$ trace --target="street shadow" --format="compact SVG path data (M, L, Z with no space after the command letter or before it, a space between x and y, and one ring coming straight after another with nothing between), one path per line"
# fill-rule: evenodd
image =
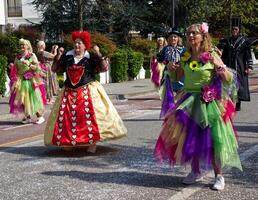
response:
M255 122L235 122L235 125L233 126L236 126L240 124L249 125L257 125L258 123L258 121L253 121Z
M235 185L241 185L239 186L244 187L245 190L249 188L257 188L258 186L258 170L257 172L258 166L258 160L257 156L253 156L252 160L253 161L249 163L246 161L242 163L243 169L242 173L241 171L240 173L238 169L232 169L228 174L230 182L231 182Z
M12 121L8 120L10 121L0 121L0 126L5 125L20 125L23 123L20 121L14 121L10 120Z
M140 101L153 100L161 100L159 98L151 97L148 98L148 97L144 98L128 98L129 101Z
M182 177L177 176L173 175L168 175L152 174L141 172L134 171L134 172L127 171L119 172L114 172L94 173L78 171L47 171L42 173L43 175L50 176L57 176L59 177L68 176L69 178L82 180L82 181L102 183L109 183L123 185L130 185L144 187L151 187L158 188L175 190L178 191L182 189L182 187L186 187L181 183L182 181Z
M258 126L241 126L238 125L234 126L238 133L239 132L249 132L258 133Z
M28 147L0 147L0 152L25 155L32 157L44 158L48 157L65 158L77 158L89 156L97 156L95 157L102 155L102 156L106 154L118 152L119 150L115 148L112 148L107 146L103 146L99 145L96 153L91 153L87 152L87 147L81 147L73 148L68 147L64 148L54 147L36 146Z
M257 183L258 173L257 168L258 170L258 158L255 153L254 155L250 157L252 158L245 159L243 162L241 158L241 162L243 169L243 171L238 170L240 169L235 168L231 168L224 172L224 174L228 180L229 184L235 185L239 185L243 187L245 189L257 187ZM239 141L238 143L240 148L239 150L240 154L250 149L253 145L253 144L243 142Z
M111 168L115 171L117 169L123 168L137 170L141 170L152 172L161 172L172 173L172 169L173 170L169 164L165 164L158 163L155 159L153 155L154 145L156 140L148 140L148 141L143 138L138 138L142 142L142 146L131 146L114 144L100 145L97 146L97 150L94 154L86 152L86 148L78 148L72 149L68 151L60 148L54 147L35 146L27 147L20 147L0 148L0 152L15 154L26 155L24 156L20 156L18 162L32 161L37 160L49 158L59 158L57 161L59 165L67 165L84 167L89 168L94 168L107 169Z

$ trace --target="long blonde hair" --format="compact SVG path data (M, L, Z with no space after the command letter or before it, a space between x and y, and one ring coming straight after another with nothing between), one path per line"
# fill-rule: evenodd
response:
M212 41L209 33L208 32L204 32L201 28L202 24L200 23L196 23L198 24L194 24L190 25L187 29L187 31L188 33L191 28L194 28L194 30L201 34L202 34L203 38L203 40L201 44L201 51L203 52L210 51L212 48ZM188 42L188 41L187 39L186 44L187 48L191 51L191 48Z
M33 51L30 41L22 38L19 40L19 44L23 44L28 46L28 51L29 53L33 53Z
M156 43L157 41L157 45L160 49L159 42L160 41L162 41L162 47L166 46L167 44L167 42L165 38L163 37L158 37Z

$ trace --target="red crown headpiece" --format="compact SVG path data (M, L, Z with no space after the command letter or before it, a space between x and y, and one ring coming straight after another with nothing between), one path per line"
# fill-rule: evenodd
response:
M91 34L89 32L85 31L75 31L73 32L72 33L72 40L74 41L79 38L79 40L80 38L86 47L86 49L90 49L91 47Z

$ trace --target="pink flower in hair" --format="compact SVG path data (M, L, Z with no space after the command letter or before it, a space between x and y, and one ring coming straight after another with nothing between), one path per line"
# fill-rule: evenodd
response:
M207 23L204 22L202 23L200 28L202 33L208 33L208 30L209 28Z

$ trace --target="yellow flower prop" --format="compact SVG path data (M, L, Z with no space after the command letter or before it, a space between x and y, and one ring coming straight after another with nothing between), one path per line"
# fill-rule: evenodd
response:
M187 51L182 55L181 60L184 62L188 61L191 57L191 56L190 52Z
M190 62L189 66L192 71L195 72L193 71L198 71L199 67L199 63L197 61L194 61Z

